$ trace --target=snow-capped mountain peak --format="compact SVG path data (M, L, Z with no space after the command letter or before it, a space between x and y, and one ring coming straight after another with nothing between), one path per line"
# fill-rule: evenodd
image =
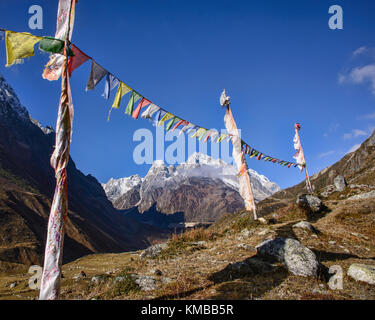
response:
M189 157L185 163L187 165L201 165L220 166L225 166L226 164L223 160L219 159L214 159L214 158L202 153L196 152Z
M117 179L110 179L103 187L108 197L113 203L132 188L140 189L140 199L139 204L141 208L150 206L152 201L157 200L159 192L172 192L184 185L190 185L194 188L192 181L201 187L205 184L210 184L210 188L216 184L218 189L223 188L231 189L238 193L239 183L236 167L227 163L220 159L216 159L205 154L196 152L189 157L187 161L177 166L166 166L162 160L158 160L154 161L145 178L141 179L138 175L127 178ZM267 197L280 190L279 186L254 170L249 169L255 200L259 201Z
M141 185L141 184L143 180L138 174L128 177L117 179L110 178L108 182L104 184L102 184L102 186L108 198L112 202L125 193L135 187Z
M29 114L26 108L22 106L18 98L13 89L6 81L2 75L0 73L0 103L3 103L9 105L13 111L15 111L21 118L25 119L29 119Z

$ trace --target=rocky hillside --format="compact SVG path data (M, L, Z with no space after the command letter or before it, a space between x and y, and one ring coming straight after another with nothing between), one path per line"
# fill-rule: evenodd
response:
M31 119L27 110L21 104L11 87L0 74L0 234L0 270L12 269L18 264L41 264L45 243L47 222L55 185L54 173L49 163L53 148L55 135L51 127L43 128L38 121ZM69 215L66 226L66 239L64 247L64 262L70 261L86 254L97 252L118 252L137 249L147 246L154 237L158 238L159 231L124 216L114 209L97 180L92 176L82 174L76 167L71 158L68 165Z
M365 141L361 145L357 150L346 155L342 159L331 166L310 177L311 182L315 193L323 199L338 198L338 192L341 192L348 185L343 194L340 194L340 200L348 198L355 195L372 191L375 187L375 130L370 137ZM259 203L258 205L260 214L267 214L285 208L294 203L297 195L306 192L304 181L299 184L290 188L285 189L276 193Z
M143 214L147 213L151 210L155 210L159 213L168 215L182 213L184 222L211 222L216 220L226 213L234 213L244 208L243 200L238 192L238 180L236 168L222 161L200 153L194 153L186 162L176 166L166 166L163 161L155 161L147 174L143 179L136 175L116 180L111 178L103 187L108 197L117 209L129 209L136 206L138 211ZM256 201L259 201L280 190L279 186L250 168L252 184Z

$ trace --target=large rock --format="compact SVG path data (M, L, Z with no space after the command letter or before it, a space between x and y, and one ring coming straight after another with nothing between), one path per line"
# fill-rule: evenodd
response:
M348 200L360 200L372 198L375 198L375 190L372 190L372 191L365 193L358 194L350 197L349 196Z
M375 266L362 264L352 264L349 268L347 274L351 277L357 281L360 281L375 285Z
M263 242L256 247L259 258L260 257L271 262L282 262L291 273L302 276L312 276L316 277L319 264L314 253L311 250L304 246L297 240L289 238L277 238L275 239L267 240Z
M341 192L345 190L347 184L346 183L344 176L340 175L339 175L335 177L334 181L334 185L337 191Z
M307 209L311 210L313 212L318 212L322 210L323 208L323 204L321 200L317 197L312 195L306 194L302 194L297 197L297 199L296 203L300 206Z
M301 221L293 225L293 228L299 228L311 231L314 231L314 227L309 222L305 221Z
M146 249L140 254L140 258L141 260L145 258L151 258L155 257L160 254L162 250L166 249L168 246L168 244L166 243L161 243L163 244L158 244L151 246Z
M134 279L135 283L139 285L140 289L143 291L150 291L155 290L158 288L155 277L151 276L148 276L133 274L132 277Z

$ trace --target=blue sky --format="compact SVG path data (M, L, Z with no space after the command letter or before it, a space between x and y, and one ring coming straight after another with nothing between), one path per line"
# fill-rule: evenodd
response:
M293 160L294 122L300 122L302 126L301 136L310 175L339 160L352 148L364 140L375 126L375 42L375 1L318 1L314 0L294 1L222 1L139 0L135 1L90 1L80 0L76 9L76 22L72 40L75 44L126 83L158 105L192 122L208 128L223 128L223 112L217 102L222 88L226 88L232 100L232 109L245 141L259 150L284 160ZM133 160L133 149L139 143L132 140L134 131L140 128L154 129L147 120L134 120L124 114L125 100L120 111L113 111L109 124L106 120L115 91L109 101L102 98L103 81L91 93L84 90L89 76L90 62L73 72L71 81L75 115L71 154L78 168L86 174L91 173L101 182L137 173L143 176L151 165L136 165ZM49 56L36 51L36 55L23 64L5 68L5 50L3 42L0 54L0 71L13 87L34 118L40 120L42 124L55 126L61 81L51 82L41 79L41 72ZM1 0L0 5L1 27L17 31L26 31L41 35L54 35L58 0ZM289 169L270 163L249 159L248 165L284 187L291 186L304 179L297 169ZM344 12L344 30L330 30L328 8L333 4L341 5ZM29 7L35 4L40 5L44 12L43 30L28 29Z

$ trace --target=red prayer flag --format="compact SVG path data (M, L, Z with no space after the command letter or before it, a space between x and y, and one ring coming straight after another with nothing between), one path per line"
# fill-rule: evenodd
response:
M174 127L172 129L173 132L176 128L179 128L177 127L183 124L187 124L186 125L189 123L185 120L182 120L178 121Z
M134 119L138 119L140 111L141 111L141 109L151 103L150 101L144 98L142 98L142 99L135 110L133 111L132 116Z
M72 45L72 50L74 55L73 57L69 57L68 63L68 67L69 77L71 77L73 71L79 67L88 60L90 59L92 59L80 50L74 45Z

